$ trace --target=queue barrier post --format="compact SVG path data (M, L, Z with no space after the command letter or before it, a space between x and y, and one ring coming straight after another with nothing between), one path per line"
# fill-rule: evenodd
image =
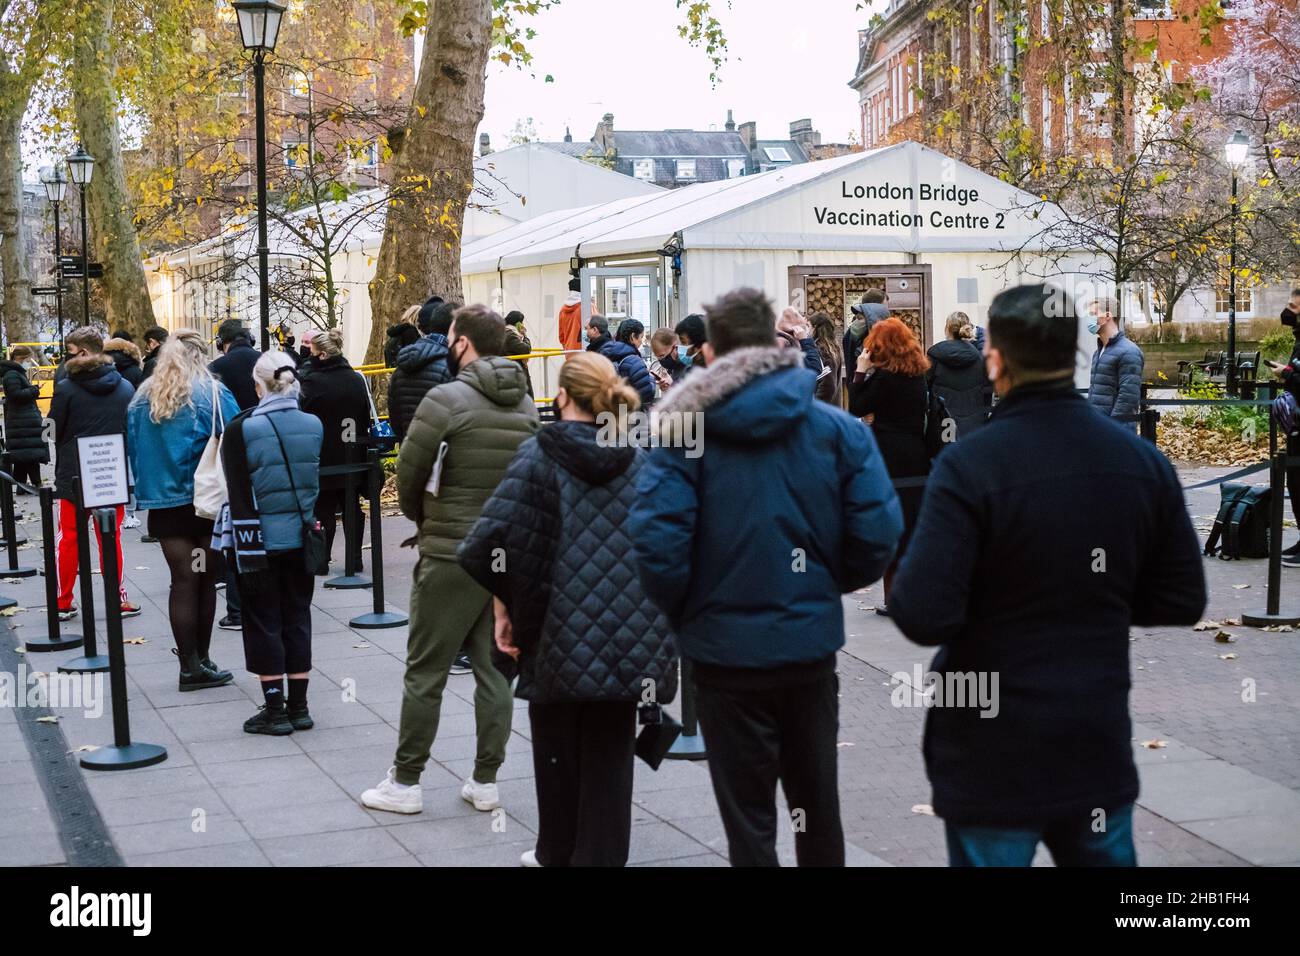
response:
M360 554L361 546L362 524L357 519L360 509L358 499L357 476L357 465L344 466L349 469L344 473L345 485L343 512L344 549L345 555L344 574L325 581L323 587L330 589L359 589L371 587L372 583L370 579L360 573L360 568L355 556ZM368 464L364 466L367 474L369 470ZM322 477L326 473L323 468Z
M706 758L707 754L703 737L699 732L696 705L696 690L693 672L693 666L689 660L683 657L681 661L680 680L682 695L682 731L665 755L666 759L699 761Z
M41 512L47 627L47 637L35 638L25 641L25 648L30 653L61 651L72 649L82 644L82 636L64 635L61 631L57 605L58 593L57 562L55 547L54 493L51 487L41 487L39 491Z
M1288 459L1286 455L1277 452L1272 458L1270 472L1270 498L1268 574L1266 590L1266 606L1262 613L1242 613L1241 620L1244 626L1259 627L1300 624L1300 610L1293 609L1286 611L1281 611L1281 562L1283 514L1286 496L1285 475Z
M11 482L16 481L6 470L11 466L6 460L4 477L0 482L4 487L0 491L0 511L5 516L0 524L0 546L7 549L11 568L17 566L16 546L27 543L27 538L19 533L16 528L13 493ZM36 572L32 571L25 574L16 574L7 571L5 576L24 577Z
M15 510L13 476L7 473L0 473L0 515L9 567L0 571L0 576L19 578L35 576L38 572L36 568L20 566L17 552L19 541L17 537Z
M381 499L383 484L383 468L376 449L368 449L369 500L373 583L373 613L361 615L349 621L351 627L358 629L379 629L399 627L407 624L409 619L406 615L387 611L385 607L383 560Z
M78 568L81 602L80 612L83 632L83 656L63 663L57 670L62 673L98 673L110 670L110 657L98 653L95 628L93 586L90 553L90 535L88 527L88 513L82 504L80 479L74 476L70 479L73 489L71 500L75 508L76 536L78 548ZM110 601L111 605L119 602Z
M106 638L108 646L111 702L115 743L82 754L79 762L83 768L91 770L129 770L157 764L168 758L167 750L159 745L132 741L130 734L124 648L119 595L120 575L117 558L117 543L118 533L116 508L98 508L94 514L103 544L103 577L106 608Z

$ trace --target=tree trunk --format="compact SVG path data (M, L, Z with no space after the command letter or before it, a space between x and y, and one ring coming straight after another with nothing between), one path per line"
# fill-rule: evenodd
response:
M92 259L103 262L108 331L125 328L140 342L146 329L156 323L131 210L132 205L122 160L115 88L112 36L115 0L87 0L74 45L71 81L77 125L87 152L95 159L93 178L87 190L92 240Z
M3 275L3 326L6 342L34 341L36 336L36 318L31 290L32 280L26 248L27 239L23 213L23 197L21 145L21 120L26 108L27 97L11 101L6 98L0 111L0 237L0 271ZM7 64L0 57L0 72L7 71Z
M392 146L395 151L391 187L396 197L390 202L374 280L370 286L372 325L366 362L381 361L387 326L397 321L406 309L436 293L451 301L461 299L460 240L465 208L472 186L475 135L483 114L486 65L491 43L491 0L436 0L429 4L428 29L408 127Z

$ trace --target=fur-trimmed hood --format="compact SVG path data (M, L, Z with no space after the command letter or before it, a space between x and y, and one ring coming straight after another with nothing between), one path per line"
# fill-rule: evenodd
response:
M122 338L111 338L104 342L103 348L105 353L121 353L133 360L138 365L142 362L142 355L140 349L134 343Z
M81 355L66 362L67 379L94 395L101 397L112 394L122 379L111 356L104 353Z
M692 373L670 389L666 397L656 405L661 443L671 444L682 414L703 414L705 431L731 441L753 443L769 441L797 426L807 413L813 399L814 374L803 366L800 350L772 347L752 347L737 350L717 359L703 370Z

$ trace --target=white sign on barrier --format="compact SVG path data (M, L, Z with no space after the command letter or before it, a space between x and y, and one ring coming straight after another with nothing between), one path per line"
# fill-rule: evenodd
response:
M82 502L82 506L87 509L120 505L128 502L129 494L125 437L121 434L78 437L78 455Z

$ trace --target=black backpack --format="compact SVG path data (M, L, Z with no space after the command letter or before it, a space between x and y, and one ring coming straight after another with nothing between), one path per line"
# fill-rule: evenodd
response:
M1267 557L1269 552L1269 520L1271 489L1266 486L1254 486L1237 483L1224 483L1221 487L1221 503L1203 552L1209 556L1217 555L1223 560Z

